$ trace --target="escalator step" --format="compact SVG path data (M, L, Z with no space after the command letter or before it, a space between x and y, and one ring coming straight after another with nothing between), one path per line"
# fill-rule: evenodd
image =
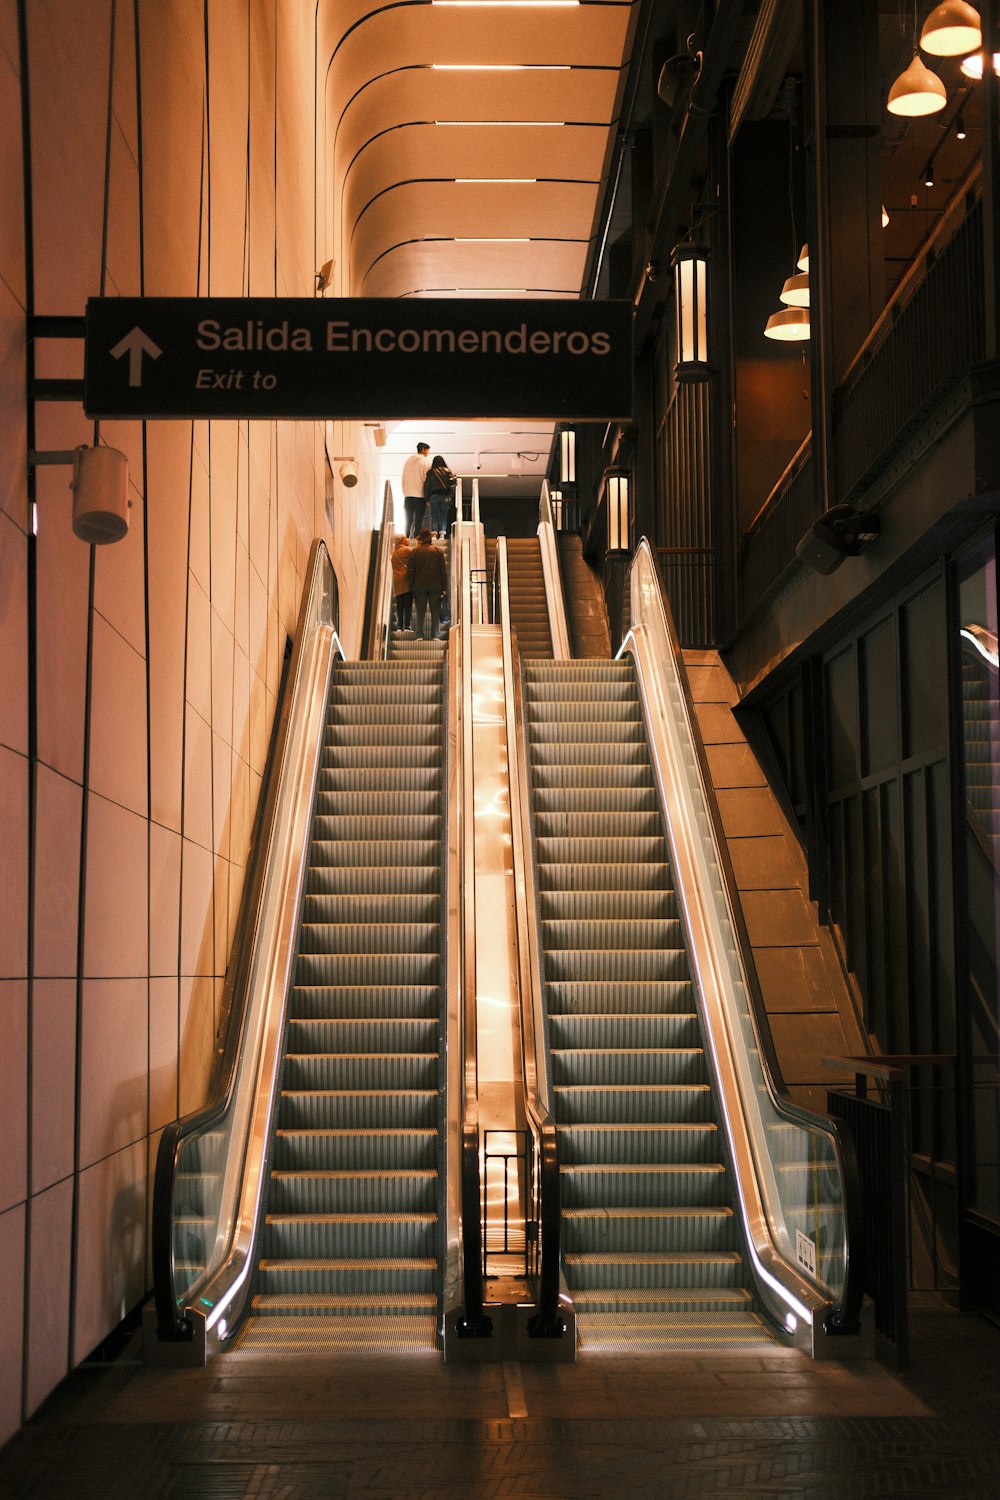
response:
M431 1018L437 1021L440 1008L440 991L436 982L419 985L383 985L375 989L368 985L297 985L292 991L289 1004L289 1014L292 1019L348 1019L353 1017L374 1020L383 1017L404 1019L408 1017Z
M555 1088L559 1124L630 1123L706 1122L712 1120L712 1102L708 1084L674 1085L565 1085Z
M394 954L440 954L440 926L438 922L416 923L331 923L303 921L300 930L300 953L335 953L341 955L363 953L390 956Z
M552 1074L556 1088L566 1085L579 1086L697 1084L707 1081L704 1051L698 1046L690 1048L657 1048L635 1049L618 1048L592 1049L579 1047L552 1051Z
M282 1090L279 1108L279 1124L282 1129L323 1129L409 1127L437 1127L438 1092L436 1088L422 1090L402 1089L359 1092L355 1089L335 1090Z
M418 1129L356 1129L298 1130L279 1129L275 1136L273 1166L285 1170L364 1170L403 1168L435 1168L437 1152L437 1130L425 1127Z
M362 1172L353 1170L291 1169L272 1170L270 1181L269 1212L275 1215L303 1215L357 1213L376 1214L433 1212L436 1205L438 1178L437 1170L408 1168L402 1169L375 1169Z

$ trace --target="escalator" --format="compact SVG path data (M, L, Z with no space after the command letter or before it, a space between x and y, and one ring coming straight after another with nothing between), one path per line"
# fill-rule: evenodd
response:
M561 1171L565 1270L584 1351L673 1350L768 1343L770 1336L752 1305L717 1120L634 672L629 660L616 662L525 663L526 721L530 752L539 902Z
M334 673L320 772L272 1158L256 1294L238 1346L249 1349L434 1347L439 1288L439 1098L442 937L443 658L440 643L428 643L402 660L340 663Z
M520 538L508 537L506 541L508 560L510 617L512 626L517 634L521 653L523 657L551 659L554 654L540 542L537 537ZM496 557L496 538L486 538L488 575L494 577Z

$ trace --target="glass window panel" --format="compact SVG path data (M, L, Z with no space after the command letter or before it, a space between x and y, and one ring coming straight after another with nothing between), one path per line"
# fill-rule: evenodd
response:
M863 677L864 727L864 774L869 776L896 764L899 755L898 736L898 675L894 619L888 619L866 634L860 642Z
M947 745L947 645L944 586L940 579L906 604L901 612L903 639L903 675L905 711L905 733L904 754L910 757L926 755L942 750Z
M827 700L827 748L831 791L853 785L858 778L858 719L855 657L853 649L848 649L828 662L826 666Z

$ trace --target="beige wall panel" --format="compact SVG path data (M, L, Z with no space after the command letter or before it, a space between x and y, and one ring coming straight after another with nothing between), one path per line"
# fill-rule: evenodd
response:
M231 882L231 865L226 857L217 857L214 866L214 930L215 974L225 973L230 944L230 927L229 920L231 883L238 884L238 880Z
M190 510L189 562L192 576L196 578L207 595L211 592L211 490L208 464L207 441L203 444L199 441L201 434L207 433L207 424L195 423L192 430L192 456L189 480Z
M212 716L212 612L209 600L196 579L189 580L187 623L186 690L185 695L188 703L208 724Z
M240 548L246 551L249 535L249 422L239 422L238 427L236 494L237 507L236 534L238 556Z
M78 1363L138 1303L145 1289L144 1266L146 1203L146 1146L143 1140L81 1172L79 1182L79 1224L76 1284L76 1322L73 1339L73 1360Z
M83 1169L142 1138L148 1133L147 1110L148 1015L148 978L84 980L82 994L80 1122L80 1164Z
M189 706L185 716L184 763L184 837L209 851L213 844L212 735L210 725Z
M274 697L270 694L263 677L253 672L250 681L250 762L252 774L259 779L263 774L265 768L275 707Z
M247 763L234 752L233 759L230 846L230 858L234 866L234 878L238 884L242 877L239 873L246 866L249 849L249 840L253 810L250 803L250 772Z
M135 77L136 42L134 7L118 4L115 9L113 45L112 109L116 128L121 134L123 142L134 160L139 160L139 140Z
M74 1165L76 1024L77 994L75 979L35 980L32 993L31 1116L31 1193L37 1193L71 1175Z
M179 1011L179 982L176 977L166 978L151 978L149 984L149 1130L158 1129L175 1118L177 1111Z
M23 533L28 531L27 480L27 444L23 393L26 375L25 362L25 327L23 307L5 283L0 280L0 406L4 427L4 441L0 446L0 513ZM0 535L9 537L5 529ZM0 606L7 613L8 606Z
M75 976L77 963L79 873L82 791L78 784L41 765L37 768L34 847L34 973L41 977Z
M23 308L25 304L23 217L21 209L22 179L22 149L18 41L15 3L5 0L0 9L0 181L4 188L3 212L0 216L0 276L10 296Z
M0 862L0 961L0 979L25 977L27 973L28 866L28 762L26 757L0 746L0 824L3 856Z
M2 1080L0 1091L0 1140L4 1144L0 1155L0 1214L27 1196L27 1115L28 1041L27 981L0 979L0 1065Z
M87 296L96 293L101 283L101 249L103 224L111 0L94 0L85 6L66 5L62 0L35 0L27 9L30 86L33 100L58 99L61 120L72 121L72 128L52 129L51 113L37 106L32 113L33 220L35 247L35 312L60 313L82 309Z
M146 708L146 664L144 658L99 615L95 613L93 621L89 781L91 790L146 818L148 811Z
M183 846L181 895L182 917L181 974L185 976L208 976L213 973L214 957L213 873L214 863L211 850L186 840Z
M201 7L193 7L185 0L140 0L140 43L142 78L143 165L146 295L192 296L198 293L200 203L202 190L202 123L204 88L203 21Z
M69 1306L71 1271L72 1218L72 1183L66 1179L33 1198L29 1206L30 1224L30 1290L27 1374L25 1390L25 1411L30 1415L67 1373L69 1350Z
M27 545L24 534L7 513L0 516L0 706L0 744L21 753L27 753Z
M233 751L243 763L250 763L250 668L248 659L244 651L237 644L234 654L232 689L233 697L232 728Z
M213 608L211 616L211 633L212 719L213 729L227 744L231 743L233 712L233 678L235 645L231 629Z
M150 826L149 873L150 904L149 927L149 973L155 976L176 976L179 964L181 837L174 831L152 822Z
M247 543L252 566L266 586L269 553L273 540L273 490L272 486L274 425L258 423L251 426L249 451L248 502L249 506Z
M146 606L143 478L140 424L117 423L114 437L108 431L109 424L104 424L101 437L110 446L126 451L120 439L125 429L130 428L136 435L138 452L135 460L129 454L130 492L129 528L126 537L116 544L95 548L95 576L94 607L137 654L146 658Z
M142 290L141 247L139 225L139 194L138 163L115 123L111 131L108 197L108 214L105 295L138 296Z
M210 205L212 232L211 294L240 296L246 292L245 278L248 79L248 7L245 0L215 0L207 9L208 31L209 89L211 112L209 137L210 151Z
M148 576L151 817L178 832L181 825L182 739L185 686L184 668L186 635L185 605L188 577L188 496L190 457L190 430L186 424L151 423L148 427L148 475L146 521L149 534L150 567Z
M274 152L275 130L274 113L275 19L273 6L256 6L251 17L250 60L253 107L250 123L250 181L249 293L256 296L273 295L274 286L275 183L274 174Z
M21 1403L25 1257L25 1206L21 1205L0 1216L0 1325L4 1330L3 1357L0 1361L0 1444L6 1442L19 1427L21 1420Z
M236 488L238 425L232 422L213 422L211 429L210 508L211 574L210 596L214 610L232 631L234 621L236 534L237 505Z
M267 618L268 602L265 582L255 566L251 564L248 577L249 633L247 647L251 672L263 681L266 676L266 664Z
M148 825L145 819L91 792L88 798L84 956L84 975L88 978L139 978L148 974Z
M72 779L82 781L89 583L89 549L71 535L72 500L64 479L56 481L57 469L39 475L39 532L37 546L37 672L38 758Z
M210 977L183 977L180 985L179 1114L184 1114L203 1105L206 1099L213 1058L215 1027L215 981Z
M233 772L232 768L233 752L228 740L213 731L212 740L212 758L213 840L212 847L215 853L228 861L230 845L230 806L232 795Z

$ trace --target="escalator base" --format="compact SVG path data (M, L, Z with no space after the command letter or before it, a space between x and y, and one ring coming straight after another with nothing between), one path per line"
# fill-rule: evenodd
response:
M755 1315L713 1317L705 1314L630 1315L626 1314L587 1314L578 1312L577 1321L578 1344L582 1355L712 1353L755 1348L765 1350L777 1347L778 1341Z
M232 1346L239 1351L273 1354L330 1354L358 1357L438 1352L437 1321L434 1315L400 1316L385 1317L249 1317Z

